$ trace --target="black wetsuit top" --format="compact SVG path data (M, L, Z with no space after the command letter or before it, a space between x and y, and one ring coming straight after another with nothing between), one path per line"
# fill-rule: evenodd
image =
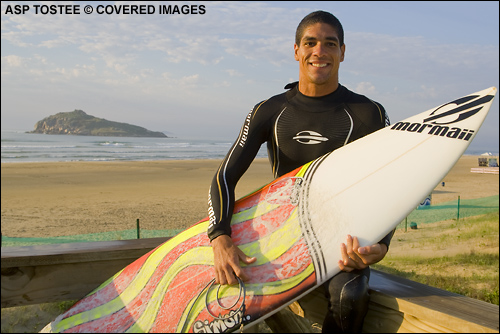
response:
M299 92L297 82L286 86L289 90L256 105L248 115L237 139L221 164L212 182L209 194L209 212L210 222L208 233L210 240L222 235L231 235L230 222L234 207L235 197L234 190L238 181L248 168L264 142L267 142L268 153L274 176L279 177L319 157L390 124L384 107L362 95L357 94L340 85L336 91L323 97L308 97ZM380 241L389 246L392 233Z

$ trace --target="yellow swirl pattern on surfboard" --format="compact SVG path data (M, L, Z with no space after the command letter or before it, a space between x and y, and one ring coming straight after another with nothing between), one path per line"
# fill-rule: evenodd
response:
M100 306L74 315L68 318L61 320L57 325L57 330L62 331L81 324L113 313L119 310L134 298L136 297L137 291L141 291L147 283L159 264L163 259L177 244L174 239L178 237L181 238L181 234L177 236L158 247L147 259L136 276L132 281L118 297ZM181 233L189 238L201 233L206 233L207 224L199 224ZM97 293L109 284L113 284L114 279L124 270L122 270L87 296Z
M53 323L52 331L65 331L86 323L112 315L128 307L150 283L150 280L166 257L179 245L206 232L209 221L202 221L174 237L157 248L149 254L134 276L116 297L90 309L80 307L81 311ZM134 318L134 323L125 330L129 332L146 332L154 329L155 322L161 310L164 297L167 293L175 295L177 287L172 288L171 284L180 272L191 266L206 266L205 271L210 269L213 265L213 255L210 245L206 244L189 249L180 254L169 266L155 286L148 287L152 291L148 296L146 304ZM251 242L238 245L243 252L251 256L257 256L257 261L249 266L258 267L275 260L287 252L300 241L302 234L295 207L288 215L287 219L278 226L270 229L267 234ZM271 282L253 282L247 285L248 292L246 298L257 296L273 295L282 293L291 289L314 272L313 264L310 264L294 276ZM271 203L261 199L257 204L247 208L242 208L233 215L232 226L273 213L281 204ZM191 328L197 316L206 307L204 299L200 300L190 309L197 298L193 298L186 306L177 326L177 330ZM123 269L90 293L86 298L98 296L100 292L107 288L116 288L112 284L116 283L115 279L124 274ZM238 295L239 289L232 287L224 287L224 298ZM293 178L302 177L309 165L304 165ZM209 304L217 300L216 293L211 293L208 300ZM254 192L246 197L260 194Z

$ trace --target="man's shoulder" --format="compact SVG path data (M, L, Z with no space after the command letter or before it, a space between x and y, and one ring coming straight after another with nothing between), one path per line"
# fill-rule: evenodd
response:
M385 110L382 104L364 95L354 92L350 90L344 86L342 86L345 91L343 92L344 96L344 101L348 104L353 105L364 106L363 110L364 109L372 110L381 113L385 113Z
M356 113L363 118L367 119L371 118L379 120L387 125L390 123L388 116L382 104L366 96L352 91L343 86L344 92L344 100L347 105Z
M351 90L344 86L341 87L345 90L344 91L346 101L354 103L360 103L375 104L381 106L381 104L364 95L351 91Z
M260 110L264 110L267 112L275 112L281 110L280 107L286 102L290 91L286 91L281 93L274 95L269 98L265 100L261 101L254 106L254 111Z

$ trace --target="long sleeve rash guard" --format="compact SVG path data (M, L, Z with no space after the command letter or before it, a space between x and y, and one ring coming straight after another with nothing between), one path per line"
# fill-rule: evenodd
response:
M340 85L336 91L323 97L308 97L299 92L297 82L286 86L289 90L257 104L246 117L237 139L222 162L213 179L209 193L209 222L208 235L211 241L221 235L231 235L230 223L235 203L235 188L238 181L253 161L263 143L267 143L268 154L274 176L279 177L319 157L366 135L389 125L389 120L383 106L363 96L355 93ZM380 242L389 246L392 232Z

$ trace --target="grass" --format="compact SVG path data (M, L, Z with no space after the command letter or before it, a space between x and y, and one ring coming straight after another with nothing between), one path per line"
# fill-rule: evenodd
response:
M499 213L495 212L484 215L462 219L458 221L452 220L429 224L422 224L415 230L398 230L395 234L388 253L384 260L371 267L375 269L445 290L499 305Z
M40 304L7 308L3 308L1 312L1 333L34 333L38 332L46 326L50 321L54 320L56 316L62 313L71 307L76 301L63 301L65 302L60 302Z

